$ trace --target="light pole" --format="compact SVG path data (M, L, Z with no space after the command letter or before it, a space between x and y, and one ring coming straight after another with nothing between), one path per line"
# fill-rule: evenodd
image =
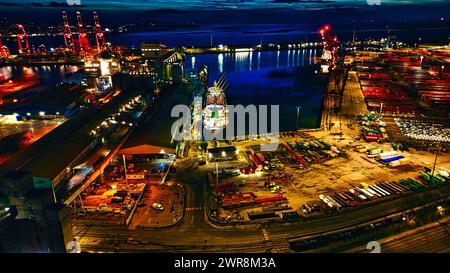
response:
M127 170L126 163L125 154L123 154L123 159L124 169L125 179L127 190L127 196L129 193L130 195L129 190L127 175Z
M218 161L216 161L216 195L217 201L216 199L217 208L218 210L220 202L219 197L220 199L219 194L219 177L218 168L219 170L218 165Z
M296 109L297 109L297 113L296 128L296 140L297 138L299 127L299 122L300 114L301 106L297 106Z
M438 143L438 145L436 153L435 160L433 166L431 177L431 182L433 185L434 173L435 173L435 169L437 162L438 154L440 149L440 145L439 144L441 143Z

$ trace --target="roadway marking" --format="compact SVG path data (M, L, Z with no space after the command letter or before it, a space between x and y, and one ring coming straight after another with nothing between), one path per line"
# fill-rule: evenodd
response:
M203 209L203 207L199 206L201 207L193 207L187 208L184 210L189 211L198 211Z
M268 241L270 240L269 235L267 229L263 228L262 231L263 235L265 240Z

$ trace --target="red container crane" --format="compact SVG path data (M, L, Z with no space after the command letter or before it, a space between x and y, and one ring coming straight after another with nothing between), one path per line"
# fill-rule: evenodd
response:
M17 29L17 37L18 49L19 53L23 53L25 51L29 51L29 45L28 36L23 26L24 25L18 24L16 25ZM23 42L26 45L24 46L23 47Z
M82 52L87 51L90 47L87 35L84 30L84 27L82 21L81 14L78 10L76 13L77 19L78 38L79 47L81 53Z
M93 12L94 20L95 33L96 37L96 42L97 48L98 50L102 50L105 49L106 42L105 39L104 34L100 25L98 16L96 12Z
M4 46L1 36L0 37L0 57L4 58L8 58L10 56L10 52L8 47Z
M322 58L325 59L329 59L330 63L330 67L332 70L335 66L336 60L336 52L339 46L338 40L336 36L331 33L331 26L327 25L325 26L319 30L324 46L324 54Z
M73 36L73 35L71 31L70 25L69 25L66 11L64 11L62 12L63 20L63 32L65 44L66 48L73 50L74 49Z

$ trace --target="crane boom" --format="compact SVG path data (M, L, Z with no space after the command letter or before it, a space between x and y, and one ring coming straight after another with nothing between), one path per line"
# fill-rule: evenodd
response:
M94 25L96 38L96 42L98 50L103 50L105 46L105 41L104 34L101 27L98 16L97 12L93 12L94 20Z
M68 22L68 19L66 11L64 11L62 12L63 20L63 32L65 43L66 48L68 48L72 49L73 47L73 34L72 34L70 26Z

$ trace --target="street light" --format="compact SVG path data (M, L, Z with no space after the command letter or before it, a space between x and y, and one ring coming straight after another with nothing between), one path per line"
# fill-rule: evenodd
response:
M127 195L129 195L130 194L129 189L130 191L128 184L127 174L126 159L125 154L123 154L123 159L124 169L125 179L127 190Z
M296 132L297 130L296 134L296 138L297 138L297 134L299 129L299 121L300 111L302 108L301 106L297 106L296 109L297 109L297 113L296 128Z
M433 184L435 169L438 157L438 154L440 149L440 145L439 144L441 143L438 143L438 145L436 153L435 160L433 166L431 177L431 183Z
M217 160L216 163L216 196L217 200L215 201L217 201L216 205L217 203L217 208L218 208L220 203L219 198L219 177L218 168L219 170L218 164L219 164Z

